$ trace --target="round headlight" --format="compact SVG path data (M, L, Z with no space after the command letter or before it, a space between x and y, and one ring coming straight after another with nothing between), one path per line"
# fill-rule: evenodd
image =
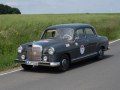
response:
M23 49L21 45L19 48L18 46L18 53L21 53Z
M51 55L53 55L55 51L56 50L52 47L51 46L48 50L48 53Z
M21 59L24 60L25 60L25 55L21 55Z
M46 56L44 56L43 59L43 61L47 62L48 57Z

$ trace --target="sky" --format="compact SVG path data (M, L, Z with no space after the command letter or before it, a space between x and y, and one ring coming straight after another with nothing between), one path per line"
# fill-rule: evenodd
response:
M55 14L72 13L120 13L120 0L0 0L0 1L1 4L5 4L10 6L19 8L22 14Z

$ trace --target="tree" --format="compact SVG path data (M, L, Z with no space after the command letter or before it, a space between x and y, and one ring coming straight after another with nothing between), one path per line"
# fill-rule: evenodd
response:
M21 14L20 10L17 8L13 8L7 5L0 4L0 14Z

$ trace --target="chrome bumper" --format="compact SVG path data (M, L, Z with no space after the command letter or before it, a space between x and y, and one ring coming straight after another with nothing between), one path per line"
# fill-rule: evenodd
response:
M34 62L38 62L38 65L33 65L36 66L44 66L55 67L60 66L60 62L50 62L38 61L32 61ZM22 64L26 64L27 63L25 62L29 60L23 60L16 59L15 62Z

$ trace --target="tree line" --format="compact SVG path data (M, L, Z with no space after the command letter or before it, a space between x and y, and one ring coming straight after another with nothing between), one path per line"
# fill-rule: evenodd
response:
M17 8L11 7L7 5L0 4L0 14L21 14L20 10Z

